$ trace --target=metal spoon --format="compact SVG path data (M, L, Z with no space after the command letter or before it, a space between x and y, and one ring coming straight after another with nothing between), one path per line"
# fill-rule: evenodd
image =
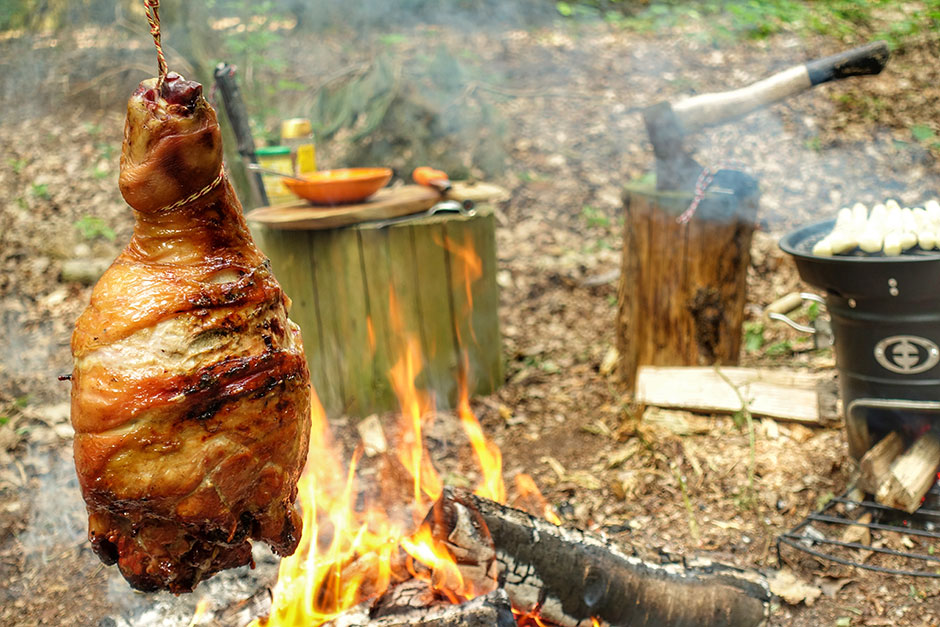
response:
M290 179L302 182L306 182L306 179L291 175L267 168L265 168L258 164L254 163L248 163L247 168L252 171L256 171L262 173L276 176Z

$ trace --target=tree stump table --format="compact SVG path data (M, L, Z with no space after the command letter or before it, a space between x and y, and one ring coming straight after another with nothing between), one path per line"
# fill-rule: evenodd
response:
M399 407L389 374L396 361L405 358L410 336L422 354L415 370L417 389L433 392L438 407L455 405L459 377L465 376L469 394L487 394L500 387L504 373L497 313L498 300L493 208L478 203L472 216L455 213L422 214L441 198L434 190L410 186L380 191L371 201L355 206L319 208L302 203L257 209L246 215L255 238L292 303L290 317L300 326L313 385L328 415L362 416ZM384 225L381 220L408 215L404 221Z
M689 193L656 190L654 185L635 184L627 187L624 195L625 217L622 267L618 294L617 343L620 359L620 376L632 393L638 365L670 366L724 364L737 364L741 344L746 292L745 282L758 203L756 184L748 177L749 184L735 191L712 187L689 221L682 223L677 219L692 203L693 195Z

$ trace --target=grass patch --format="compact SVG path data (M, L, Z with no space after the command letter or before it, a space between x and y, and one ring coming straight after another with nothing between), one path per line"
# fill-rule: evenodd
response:
M692 22L706 24L706 30L700 35L715 44L728 43L743 40L761 40L784 31L801 35L822 34L850 43L871 39L884 39L893 48L901 47L908 40L929 32L940 33L940 1L930 0L902 5L892 0L834 0L827 2L810 2L803 0L705 0L693 3L676 0L663 0L642 6L634 2L602 0L582 0L578 2L557 2L556 8L561 16L574 19L592 15L620 27L640 32L655 32L678 27Z

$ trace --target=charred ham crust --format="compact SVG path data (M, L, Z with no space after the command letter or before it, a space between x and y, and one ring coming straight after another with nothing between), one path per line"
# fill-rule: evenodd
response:
M268 394L275 389L303 377L306 372L306 361L302 355L280 350L269 350L260 355L228 358L186 377L180 377L171 384L171 389L181 390L184 397L180 402L188 406L182 414L182 419L204 421L212 417L223 406L247 396L259 398Z

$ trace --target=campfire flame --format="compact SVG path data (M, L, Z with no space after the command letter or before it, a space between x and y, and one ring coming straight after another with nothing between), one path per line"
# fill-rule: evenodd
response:
M314 393L308 463L298 485L298 500L303 513L303 534L296 553L281 560L269 617L255 620L250 627L319 626L362 602L385 592L393 584L414 577L427 581L435 591L455 604L483 593L464 580L451 553L432 536L429 525L420 523L431 503L439 497L444 486L424 443L424 434L436 414L432 395L416 387L415 380L424 367L420 342L416 334L404 329L396 294L390 289L390 327L399 341L400 353L388 374L400 406L399 435L394 457L411 477L411 523L393 520L379 504L356 507L359 494L356 471L361 457L361 445L345 469L338 448L333 442L325 413ZM469 369L466 351L462 351L458 379L457 414L471 444L482 477L474 493L501 503L506 502L506 489L502 476L501 450L487 438L470 405L467 380ZM482 265L469 240L459 245L448 239L442 245L462 260L468 303L472 305L471 284L482 275ZM531 477L520 475L515 480L521 494L559 522L543 499ZM520 624L542 624L537 616L520 617ZM371 319L367 320L370 344L375 347Z

